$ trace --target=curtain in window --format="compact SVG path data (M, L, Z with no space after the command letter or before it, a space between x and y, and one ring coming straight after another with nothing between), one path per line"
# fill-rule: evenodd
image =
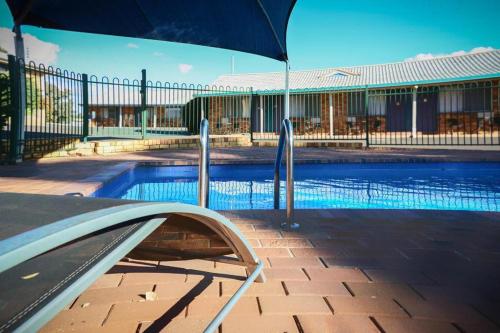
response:
M379 115L381 116L386 114L386 96L384 95L374 95L376 96L371 96L369 97L368 110L369 115L376 116L374 115Z
M439 93L439 113L454 112L460 112L464 110L464 105L463 90L440 90Z

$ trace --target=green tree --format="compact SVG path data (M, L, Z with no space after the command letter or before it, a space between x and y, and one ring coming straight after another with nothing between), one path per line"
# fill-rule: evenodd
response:
M27 114L30 114L44 108L44 98L41 87L41 81L39 75L26 75L26 110Z
M0 130L1 132L6 125L11 114L10 99L10 84L8 75L2 73L0 76Z
M46 103L48 107L46 111L46 120L52 122L61 123L67 121L74 111L73 108L73 97L71 89L61 89L53 84L49 84L46 88L45 95Z

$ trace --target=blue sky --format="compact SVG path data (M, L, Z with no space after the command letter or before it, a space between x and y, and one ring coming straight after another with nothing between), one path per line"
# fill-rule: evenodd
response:
M499 0L421 0L417 1L393 0L358 0L354 1L332 0L299 0L292 14L288 31L288 47L292 70L296 70L393 62L404 60L422 53L433 55L447 54L461 50L468 51L477 47L487 47L500 48L500 29L498 25ZM37 44L48 49L42 58L61 68L92 74L132 78L139 78L141 68L147 69L149 79L172 82L209 83L219 75L230 72L231 56L235 57L235 73L273 71L280 71L285 68L282 63L262 57L236 52L183 44L50 30L25 26L22 31L33 36ZM5 0L0 0L0 27L12 29L12 21ZM5 33L0 35L0 45L5 49L10 40Z

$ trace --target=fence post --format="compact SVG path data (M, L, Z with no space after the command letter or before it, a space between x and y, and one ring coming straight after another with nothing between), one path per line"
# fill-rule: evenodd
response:
M20 68L23 64L12 55L8 55L8 59L10 86L11 91L10 95L11 117L10 143L9 152L9 159L11 163L16 163L21 162L23 158L24 142L24 123L23 119L26 103L22 104L24 99L25 103L25 97L23 98L21 94L25 93L25 89L22 89L21 84L25 81L21 79L22 72Z
M86 74L82 74L82 99L83 113L82 118L83 126L82 130L83 142L87 142L89 134L89 116L88 85L88 75Z
M140 89L141 97L141 133L142 139L145 139L146 135L147 125L147 110L146 81L146 70L142 68L141 75L142 73L141 84L141 91Z
M369 97L368 92L369 94L368 86L366 86L365 89L365 123L366 147L369 148L369 131L370 127L369 120Z

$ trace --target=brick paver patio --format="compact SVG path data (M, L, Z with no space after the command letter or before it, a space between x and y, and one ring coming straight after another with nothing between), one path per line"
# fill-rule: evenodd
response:
M265 263L266 283L255 283L238 303L221 327L223 332L500 332L500 322L500 233L499 214L489 213L416 211L305 210L297 212L297 220L303 224L298 232L281 232L277 223L283 216L273 211L240 211L222 212L237 224L252 243L258 255ZM241 283L246 274L245 268L203 260L155 262L122 261L44 328L43 332L80 332L89 331L118 332L194 332L203 329ZM154 291L155 300L145 300L145 292Z
M265 264L266 283L253 285L222 324L220 332L500 332L500 213L384 210L298 210L295 218L303 227L296 232L284 232L278 227L283 213L274 211L233 211L221 212L239 226ZM171 262L121 261L43 328L42 332L194 332L202 330L246 276L245 268L203 260ZM148 161L172 163L196 161L197 151L163 151L86 158L50 159L13 166L0 166L0 191L63 194L69 192L90 192L104 180L128 166L130 161ZM500 152L414 151L353 151L310 148L296 151L297 158L303 160L372 161L403 160L500 160ZM211 159L219 161L241 161L272 160L275 149L236 149L213 150ZM146 292L153 292L151 298L146 299Z

